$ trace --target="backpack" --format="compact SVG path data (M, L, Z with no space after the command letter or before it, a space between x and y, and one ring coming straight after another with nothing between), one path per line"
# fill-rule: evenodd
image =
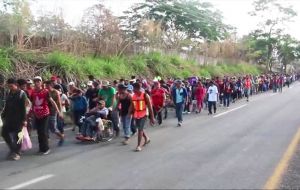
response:
M74 101L73 108L74 111L79 111L86 110L87 108L87 101L85 97L81 96L77 97Z

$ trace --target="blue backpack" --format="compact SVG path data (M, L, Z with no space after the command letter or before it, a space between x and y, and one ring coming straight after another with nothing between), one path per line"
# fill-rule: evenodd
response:
M74 102L73 106L73 110L76 111L83 111L87 109L87 101L85 97L81 96L77 97L76 97L73 102Z

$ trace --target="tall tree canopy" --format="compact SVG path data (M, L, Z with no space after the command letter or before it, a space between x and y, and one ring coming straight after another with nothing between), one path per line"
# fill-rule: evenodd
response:
M229 25L224 24L222 14L217 10L209 3L202 3L198 1L192 0L187 1L185 0L148 0L144 3L137 4L130 10L125 12L126 16L122 17L121 18L123 22L123 29L129 34L133 37L137 37L137 31L142 20L146 19L155 21L161 23L162 30L167 31L176 30L184 34L187 38L204 39L208 41L215 41L223 39L227 37L228 33L231 28Z

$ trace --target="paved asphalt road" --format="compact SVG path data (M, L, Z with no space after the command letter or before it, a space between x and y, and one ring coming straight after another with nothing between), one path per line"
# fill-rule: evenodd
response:
M300 106L299 96L300 90L300 84L296 83L292 88L284 90L283 94L268 93L252 97L249 103L244 100L232 105L229 109L223 108L218 110L217 115L208 116L206 109L202 114L185 116L184 126L180 128L176 127L176 119L171 118L166 121L163 127L146 128L151 138L151 143L141 152L137 153L133 151L136 145L136 136L128 146L121 145L121 138L108 143L92 144L82 144L75 141L73 132L67 131L68 138L65 146L57 148L55 138L52 139L52 153L47 156L34 155L37 150L36 144L31 152L26 152L20 161L16 162L10 161L5 161L6 145L0 142L0 188L46 188L50 189L61 188L83 189L104 188L138 189L142 188L153 189L177 188L231 189L235 188L244 189L254 189L263 188L284 154L300 124L299 110Z

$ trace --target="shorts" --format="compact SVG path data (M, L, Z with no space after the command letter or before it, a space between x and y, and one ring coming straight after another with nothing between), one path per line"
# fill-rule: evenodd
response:
M57 123L57 114L55 115L50 115L49 118L48 123L48 127L51 133L59 133L60 131L58 130Z
M147 118L148 117L144 117L139 119L134 118L134 124L137 129L142 130L144 129Z

